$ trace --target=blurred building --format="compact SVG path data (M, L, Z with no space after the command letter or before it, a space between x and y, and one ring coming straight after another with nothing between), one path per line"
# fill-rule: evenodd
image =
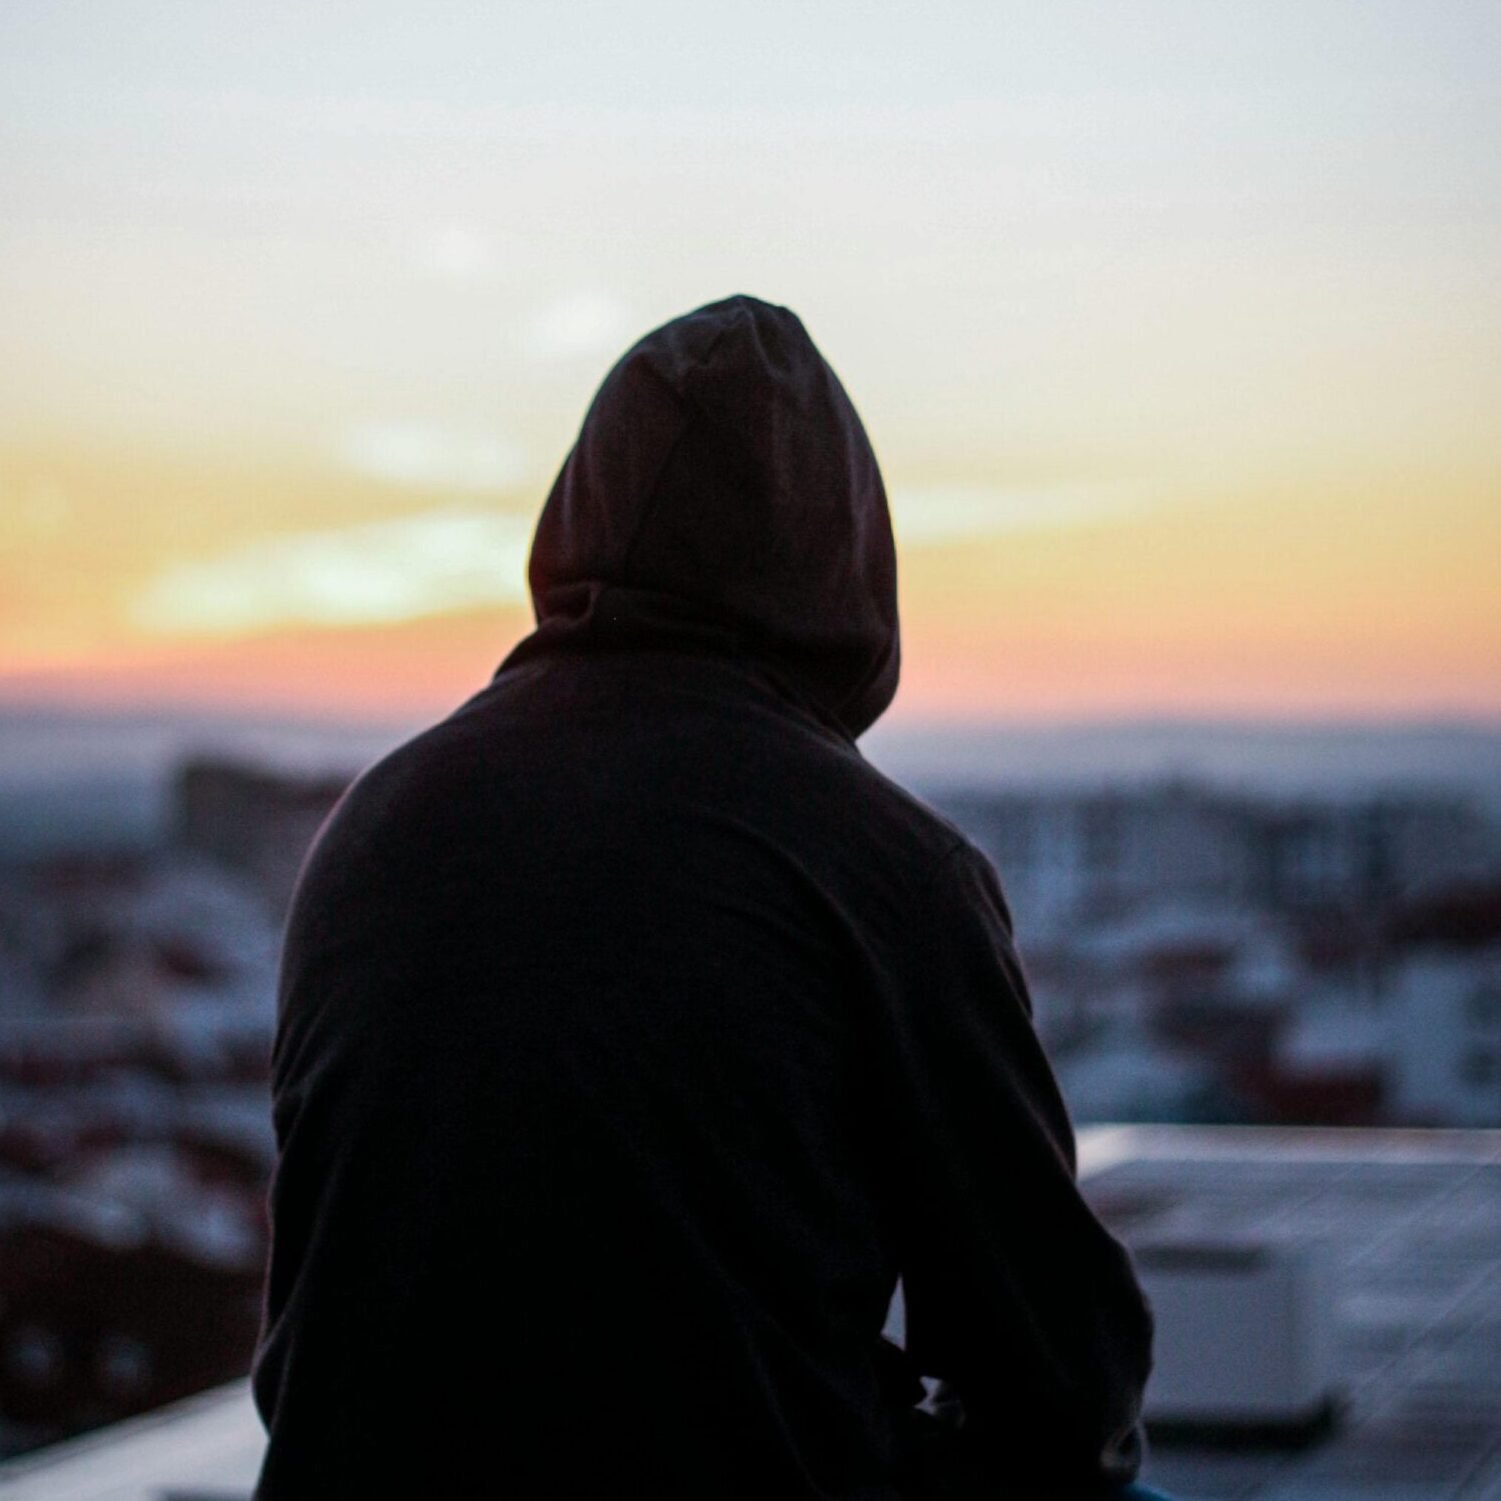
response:
M1038 924L1149 900L1230 901L1271 909L1317 908L1370 909L1399 895L1473 876L1496 865L1497 832L1475 806L1456 795L1397 792L1359 800L1271 799L1213 789L1188 782L1170 782L1138 788L949 791L935 801L993 858L1017 912Z
M170 848L125 859L74 854L34 862L4 885L0 908L12 969L27 977L24 986L0 986L0 1453L12 1453L170 1402L242 1372L255 1334L266 1243L264 1193L274 1154L265 1083L272 1024L277 933L264 899L244 877L196 854Z
M349 783L348 776L302 774L211 758L197 758L184 763L176 773L171 795L172 838L177 847L205 857L249 879L278 916L286 910L304 856L319 827Z
M1406 1120L1490 1126L1501 1122L1501 944L1476 952L1426 953L1413 958L1400 972L1392 1000L1390 1050L1394 1111Z

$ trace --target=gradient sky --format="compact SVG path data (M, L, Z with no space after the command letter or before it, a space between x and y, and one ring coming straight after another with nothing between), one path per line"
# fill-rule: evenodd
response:
M891 489L901 549L906 668L899 713L977 717L1167 713L1314 717L1501 713L1501 6L1445 0L1112 0L1108 3L429 4L5 0L0 28L0 699L439 711L477 687L528 623L521 570L536 511L603 371L638 333L694 305L742 290L796 308L862 408Z

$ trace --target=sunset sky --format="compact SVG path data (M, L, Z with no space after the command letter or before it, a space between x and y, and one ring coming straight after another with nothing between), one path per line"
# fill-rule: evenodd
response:
M1197 714L1296 717L1501 714L1501 6L1448 0L1159 0L879 3L349 4L5 0L0 33L0 702L215 705L359 714L439 712L478 687L529 622L522 571L534 517L599 379L627 343L665 318L736 291L792 306L845 380L881 456L899 533L906 670L897 712L915 718Z

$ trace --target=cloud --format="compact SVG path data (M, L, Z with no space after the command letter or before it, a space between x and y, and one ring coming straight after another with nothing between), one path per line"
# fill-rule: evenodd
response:
M509 605L526 600L525 567L532 529L531 517L450 509L331 530L267 537L218 556L178 565L155 577L133 603L130 615L139 626L156 633L234 635L288 625L343 626L394 622L468 608Z
M594 291L580 291L557 299L540 310L528 325L523 342L526 351L536 358L552 361L620 352L633 327L632 311L626 304L610 294Z
M530 474L529 457L521 446L500 435L466 435L410 423L364 425L350 430L338 443L340 461L357 472L390 483L417 488L454 490L473 493L505 491L522 483Z
M490 267L492 259L490 246L482 237L471 231L458 226L448 226L428 236L421 244L418 251L419 264L427 271L441 277L464 280L480 276Z
M131 604L131 618L142 628L160 634L235 635L289 625L343 626L394 622L465 609L513 605L526 601L525 568L533 527L531 516L447 507L393 520L263 538L221 555L176 565L155 577ZM924 546L1107 519L1139 508L1135 494L1116 488L1011 491L976 487L940 487L894 491L892 505L898 536L905 545Z
M898 488L889 497L898 541L908 546L943 545L957 541L1071 526L1120 517L1141 510L1143 502L1139 491L1119 485L1014 489L979 486L953 486Z

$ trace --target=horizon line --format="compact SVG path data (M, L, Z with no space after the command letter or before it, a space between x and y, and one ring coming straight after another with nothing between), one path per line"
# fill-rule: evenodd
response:
M1501 734L1501 710L1437 707L1345 709L1329 715L1299 710L1167 709L1144 706L1138 709L1114 707L1095 711L950 713L890 710L866 733L958 730L1023 732L1107 728L1254 728L1296 731L1437 730ZM182 719L360 729L434 723L460 707L473 693L447 707L371 710L337 707L321 712L296 703L252 705L171 698L91 701L46 694L9 696L0 685L0 718L19 718L147 720Z

